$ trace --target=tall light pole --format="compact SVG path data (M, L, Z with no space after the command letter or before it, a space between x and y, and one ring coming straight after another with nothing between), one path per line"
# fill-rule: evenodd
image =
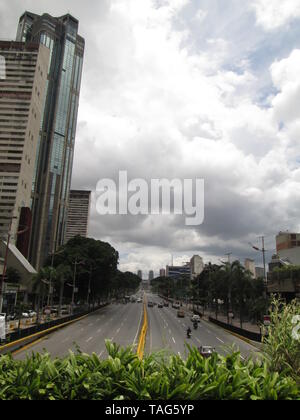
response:
M267 283L266 266L266 260L265 255L266 251L265 246L265 238L266 237L262 236L258 238L262 240L262 247L261 249L255 246L250 243L253 249L262 253L263 261L264 279L264 296L266 299L267 293Z
M72 314L73 314L75 302L75 297L76 283L77 265L83 264L84 263L83 259L82 261L78 261L78 257L76 257L75 260L74 265L73 282L72 299L71 306L72 310Z

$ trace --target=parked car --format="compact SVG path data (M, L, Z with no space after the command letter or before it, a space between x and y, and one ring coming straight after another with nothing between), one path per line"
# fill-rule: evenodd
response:
M182 318L186 317L185 316L185 312L182 310L178 310L177 315L177 317Z
M159 303L158 306L158 308L163 308L164 305L161 303Z
M6 321L13 321L17 319L17 314L15 313L11 313L13 314L8 314L6 317Z
M169 307L169 303L168 302L164 302L164 307Z
M180 309L180 304L178 303L173 303L172 307L175 309Z
M191 322L194 322L192 323L197 322L201 322L201 319L199 315L195 314L191 317Z
M140 299L139 297L137 300L137 303L141 303L142 301L141 297Z
M208 346L200 346L198 349L200 353L204 358L208 358L210 357L216 352L214 347Z

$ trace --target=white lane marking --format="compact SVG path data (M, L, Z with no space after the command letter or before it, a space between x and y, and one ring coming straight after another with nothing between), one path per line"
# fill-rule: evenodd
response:
M199 344L201 344L201 341L196 337L195 337Z
M181 358L181 353L179 352L178 353L178 354Z
M90 327L94 325L95 324L92 323L88 324L88 327Z
M101 352L98 356L100 359L101 357L104 352L104 350L102 351Z
M94 337L89 337L86 341L86 343L90 342L93 338Z
M120 331L120 328L118 328L116 332L117 335Z
M216 338L217 340L224 344L224 341L217 337Z
M173 336L172 339L174 343L175 345L176 343L176 342Z
M100 333L102 329L101 328L97 330L97 333Z
M245 359L241 354L240 357L243 359L241 360L245 360Z
M212 334L211 331L210 332L207 328L206 331L210 334Z
M169 333L172 334L170 329L169 328Z

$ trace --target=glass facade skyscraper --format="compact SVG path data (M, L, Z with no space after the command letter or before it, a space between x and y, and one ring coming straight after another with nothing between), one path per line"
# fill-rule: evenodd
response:
M75 138L85 42L78 34L79 21L68 14L61 17L53 17L47 14L40 16L26 11L20 18L17 34L17 40L39 42L50 49L50 60L48 72L47 89L41 122L35 173L32 188L32 205L33 225L30 243L30 262L38 269L44 262L47 256L63 244L66 228L68 201L71 181Z

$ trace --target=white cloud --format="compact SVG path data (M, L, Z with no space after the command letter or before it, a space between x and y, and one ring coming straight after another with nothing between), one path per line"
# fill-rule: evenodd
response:
M263 27L267 31L271 31L288 24L293 20L300 17L300 4L299 0L254 0L252 6L255 10L256 14L257 24Z

